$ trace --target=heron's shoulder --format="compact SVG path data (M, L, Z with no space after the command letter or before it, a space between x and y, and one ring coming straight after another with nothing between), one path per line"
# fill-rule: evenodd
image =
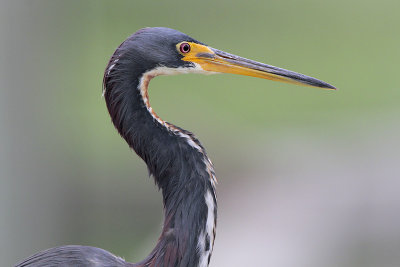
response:
M76 266L103 267L107 266L120 267L129 265L122 258L118 257L107 251L96 247L73 245L65 246L52 248L39 252L33 255L16 265L16 267L52 266Z

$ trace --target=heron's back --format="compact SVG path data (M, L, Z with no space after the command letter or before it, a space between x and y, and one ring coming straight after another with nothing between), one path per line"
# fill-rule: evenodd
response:
M55 247L35 254L26 259L22 262L18 263L15 267L40 267L60 266L58 267L68 266L109 267L125 267L129 265L127 262L105 250L99 248L87 246L70 245L70 246Z

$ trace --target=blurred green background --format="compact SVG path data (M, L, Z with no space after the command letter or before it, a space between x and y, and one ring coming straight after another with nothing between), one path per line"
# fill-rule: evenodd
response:
M400 2L393 0L373 1L369 0L325 1L310 0L268 1L80 1L37 1L1 1L0 17L0 266L9 266L40 250L66 244L90 245L106 249L131 261L138 261L148 254L157 240L162 220L161 195L148 177L145 164L131 151L112 126L101 93L102 75L107 62L116 47L129 35L142 27L163 26L177 29L216 48L319 78L338 87L339 91L327 91L232 75L189 75L155 78L150 85L151 104L162 118L194 132L202 142L214 163L218 179L219 218L217 235L211 266L294 266L301 267L400 266L400 124L400 83L398 77L400 57Z

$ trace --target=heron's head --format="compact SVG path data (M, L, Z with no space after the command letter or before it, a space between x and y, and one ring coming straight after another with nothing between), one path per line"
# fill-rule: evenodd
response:
M302 85L311 86L329 89L336 89L332 85L308 76L241 57L213 48L198 41L185 34L173 29L157 27L155 28L145 28L140 30L128 38L116 51L111 59L106 71L109 75L115 65L126 66L126 72L133 70L143 72L153 71L153 76L162 75L167 75L183 73L228 73L237 74ZM127 64L120 64L123 60ZM135 68L132 68L132 64L135 64Z

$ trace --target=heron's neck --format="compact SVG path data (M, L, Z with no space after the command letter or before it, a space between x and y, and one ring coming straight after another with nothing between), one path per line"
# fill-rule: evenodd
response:
M165 216L163 229L159 240L156 246L149 256L137 266L208 266L214 242L217 210L215 191L215 177L212 165L199 141L189 132L161 120L152 110L149 104L147 90L149 80L156 75L152 72L148 72L138 78L123 82L110 80L105 81L105 97L112 120L121 135L135 151L146 163L158 186L162 190Z

